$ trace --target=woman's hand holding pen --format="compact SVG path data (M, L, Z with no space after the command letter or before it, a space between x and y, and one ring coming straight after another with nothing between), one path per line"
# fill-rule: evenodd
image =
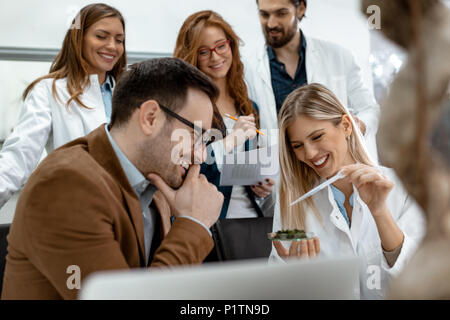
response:
M227 153L234 149L235 147L240 145L244 143L247 139L251 140L257 135L256 128L255 118L253 114L251 114L247 116L240 116L236 121L233 127L233 131L228 135L224 138L224 145Z
M274 246L278 254L281 258L285 260L289 258L315 258L319 254L320 250L320 242L317 236L312 239L297 241L291 241L290 248L286 249L281 243L280 241L273 241Z

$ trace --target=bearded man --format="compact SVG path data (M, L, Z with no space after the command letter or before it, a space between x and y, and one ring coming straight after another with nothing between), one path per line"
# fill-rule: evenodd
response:
M246 78L250 98L259 105L261 128L269 130L277 128L277 115L286 97L294 90L303 85L311 83L319 83L327 87L334 92L345 106L350 110L362 133L369 142L369 152L376 161L377 155L374 143L379 121L379 107L375 100L371 91L364 85L361 74L361 70L350 52L337 44L305 36L299 25L305 15L308 0L257 0L260 21L266 42L264 47L257 51L257 55L245 62Z

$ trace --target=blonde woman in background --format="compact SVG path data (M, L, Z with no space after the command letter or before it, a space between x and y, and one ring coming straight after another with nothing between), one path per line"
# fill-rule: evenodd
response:
M315 257L334 258L349 256L358 256L364 261L360 273L360 285L355 291L355 298L372 299L383 298L391 276L399 272L414 252L423 234L424 228L424 219L421 211L403 189L391 169L375 166L365 150L360 132L348 111L331 91L319 84L310 84L297 89L288 96L280 111L279 118L280 185L273 227L275 232L281 229L301 229L315 234L316 238L292 243L288 249L275 240L270 259L273 261L290 257L309 258ZM324 181L336 175L341 170L346 177L321 190L313 196L291 207L290 203ZM373 270L370 266L380 269L380 286L367 285Z

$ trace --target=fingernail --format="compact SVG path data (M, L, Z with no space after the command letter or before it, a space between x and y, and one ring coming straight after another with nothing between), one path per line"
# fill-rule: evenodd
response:
M264 184L262 182L258 182L258 183L260 186Z

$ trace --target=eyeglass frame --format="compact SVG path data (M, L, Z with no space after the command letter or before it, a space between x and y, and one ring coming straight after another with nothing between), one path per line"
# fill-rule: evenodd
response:
M190 127L195 131L193 132L197 132L201 131L201 135L203 138L203 135L208 132L204 128L196 126L195 124L176 113L165 106L161 104L158 103L161 110L167 114L175 118L186 125ZM208 141L206 143L202 138L202 144L204 144L207 146L213 142L214 141L213 137L210 137ZM196 142L194 142L195 146Z
M215 53L222 56L222 54L218 53L216 49L221 45L225 43L227 44L229 50L230 48L231 50L231 41L227 39L227 40L222 41L215 46L216 47L211 48L205 47L201 49L203 50L207 50L209 51L209 55L206 57L204 57L200 56L199 51L200 51L199 49L197 53L198 59L202 60L206 60L210 58L212 54L212 52L217 52Z

